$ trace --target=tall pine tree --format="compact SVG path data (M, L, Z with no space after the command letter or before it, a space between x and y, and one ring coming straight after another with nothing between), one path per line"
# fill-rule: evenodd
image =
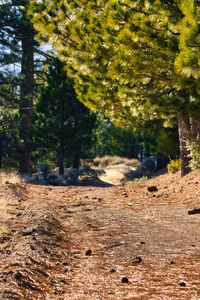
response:
M33 14L33 21L41 39L50 41L56 48L60 57L67 65L69 74L75 79L79 99L95 110L103 111L117 124L124 126L140 126L146 122L152 120L161 119L166 122L176 119L179 127L179 134L182 165L182 176L189 171L188 162L188 155L186 147L186 140L189 139L194 117L200 112L198 84L182 67L180 72L177 67L177 60L183 50L181 39L184 40L185 33L190 36L194 35L195 26L191 20L191 12L187 15L185 7L189 3L188 7L194 5L199 8L198 2L184 0L164 1L123 0L80 1L52 1L46 0L42 2L31 0L31 10ZM185 29L181 22L185 22ZM185 18L190 19L188 23Z

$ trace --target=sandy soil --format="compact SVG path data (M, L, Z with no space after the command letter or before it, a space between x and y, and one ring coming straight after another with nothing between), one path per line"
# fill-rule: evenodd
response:
M84 300L172 299L200 299L200 209L200 175L192 171L190 174L182 178L179 173L173 174L162 174L146 181L111 187L86 186L58 187L8 183L0 186L0 209L1 213L0 226L0 299L40 299L51 300L55 299Z

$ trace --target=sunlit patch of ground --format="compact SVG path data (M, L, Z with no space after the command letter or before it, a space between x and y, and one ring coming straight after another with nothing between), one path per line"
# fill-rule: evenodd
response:
M200 299L200 239L199 228L200 214L189 215L188 211L200 208L200 175L192 171L190 174L182 178L179 173L175 174L162 174L149 180L142 180L128 185L107 187L82 186L60 187L27 185L23 183L1 185L2 213L1 225L7 229L0 232L0 299L26 299L93 300L172 299Z

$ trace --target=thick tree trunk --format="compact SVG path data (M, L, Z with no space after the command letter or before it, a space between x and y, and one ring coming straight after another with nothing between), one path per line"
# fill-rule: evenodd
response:
M32 153L30 144L29 131L30 133L32 115L33 105L34 74L34 30L32 25L26 16L24 11L24 24L23 22L24 27L22 30L22 55L21 74L22 78L21 89L20 114L20 136L21 142L19 164L19 170L20 174L26 175L30 175L32 170Z
M190 140L191 136L190 125L189 117L187 116L183 116L185 117L180 117L178 121L179 137L180 148L181 166L181 175L183 176L189 173L191 170L189 166L189 160L190 160L188 156L189 153L186 147L187 140Z
M0 141L0 169L2 169L2 165L3 155L3 149L4 151L3 147L3 143L4 142Z
M190 120L191 133L191 137L192 141L200 141L200 121L192 118Z

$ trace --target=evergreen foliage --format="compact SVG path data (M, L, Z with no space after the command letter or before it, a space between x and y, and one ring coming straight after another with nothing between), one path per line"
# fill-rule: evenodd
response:
M35 110L33 118L32 139L32 143L35 150L36 159L44 157L50 153L54 153L54 162L56 164L62 168L64 163L69 167L81 158L88 158L90 155L90 149L92 145L94 136L93 131L95 128L96 115L92 113L81 103L77 99L72 80L66 77L66 73L63 69L63 64L56 58L55 58L49 68L47 75L47 81L45 86L41 90L41 95L39 100L35 107ZM57 156L57 163L55 160Z
M187 130L186 118L195 118L200 113L199 96L199 55L198 51L199 35L199 13L200 5L198 1L186 0L160 1L127 0L73 1L55 1L46 0L42 1L32 0L30 8L35 26L39 33L38 38L42 41L48 41L54 45L58 52L59 57L65 62L68 74L74 78L79 99L94 110L103 112L116 124L124 127L137 128L152 120L159 120L168 121L179 118L180 147L183 165L182 174L189 170L184 164L188 164L186 147L183 140Z
M189 156L190 158L190 163L189 163L192 170L198 170L196 171L200 172L200 141L193 141L191 142L192 141L188 142L188 143L187 147L190 152Z
M109 155L113 156L115 155L123 157L132 158L137 158L140 151L139 139L137 135L135 135L131 132L115 126L109 119L102 115L98 113L97 122L97 127L95 131L96 139L95 147L93 156L102 156Z

